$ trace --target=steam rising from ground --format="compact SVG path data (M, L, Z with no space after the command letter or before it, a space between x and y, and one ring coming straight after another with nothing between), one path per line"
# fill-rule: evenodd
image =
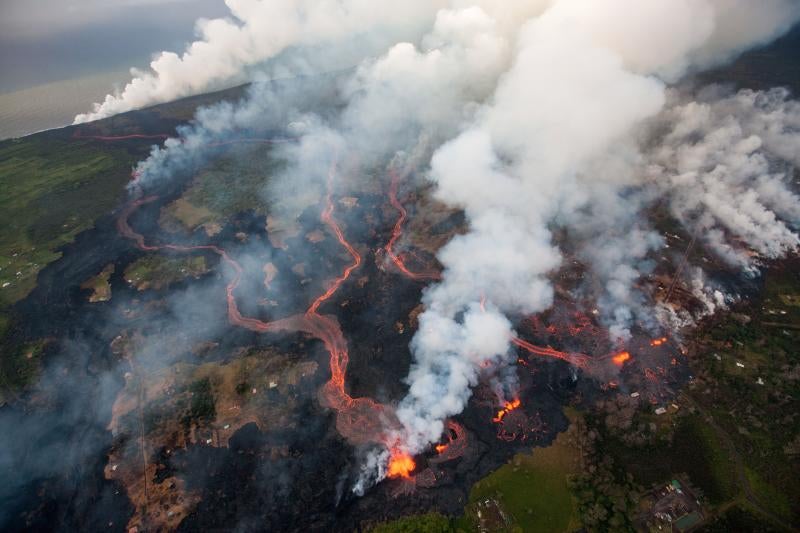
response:
M793 167L800 163L800 106L783 90L729 94L708 90L698 97L670 88L686 74L728 60L737 53L778 36L800 18L800 5L790 0L590 0L490 1L410 2L397 13L363 1L228 1L241 25L219 20L202 24L204 38L182 57L164 56L117 97L110 97L85 120L196 92L294 46L326 42L358 29L431 26L424 38L389 45L381 55L365 59L336 96L342 112L323 114L315 110L325 95L282 93L256 84L245 102L204 110L182 141L172 140L140 166L139 184L166 177L198 159L205 144L246 131L302 124L303 141L285 148L288 166L281 183L290 185L323 176L335 150L357 156L364 167L383 172L387 164L428 169L438 200L465 211L470 232L455 238L439 252L444 279L426 290L419 329L411 345L415 360L408 378L409 392L396 411L404 428L394 436L400 449L416 454L440 437L446 419L463 411L484 364L508 365L513 318L546 310L554 301L550 278L563 263L565 254L552 238L554 229L566 234L571 258L581 261L589 271L585 292L595 300L613 339L623 344L636 326L652 328L677 326L691 321L665 304L655 305L637 283L654 269L655 253L663 251L664 240L649 224L646 212L666 202L673 216L720 258L749 272L756 272L760 258L776 258L797 251L800 199L792 191ZM710 313L728 303L726 295L708 286L701 270L690 268L691 289ZM372 457L369 477L380 478L386 454Z
M646 122L662 114L671 123L681 108L666 110L666 83L679 78L687 69L708 65L777 31L777 27L742 27L737 40L721 22L742 19L722 9L724 2L667 1L655 2L561 0L522 27L513 64L473 125L433 155L431 175L438 185L437 198L465 210L472 230L449 243L439 255L445 269L443 282L427 291L420 329L411 346L417 359L410 376L411 390L397 412L408 432L403 441L416 453L440 436L442 419L463 410L470 393L460 361L503 356L511 330L478 329L459 315L484 297L497 306L493 313L533 313L549 308L553 295L546 277L559 263L559 252L553 245L548 228L555 224L575 231L577 239L586 239L579 253L592 271L594 283L602 288L597 296L612 337L625 341L635 320L650 320L645 298L633 288L648 266L645 257L663 244L639 214L657 195L650 187L663 187L661 181L637 171L649 155L640 150L638 136ZM795 249L797 236L768 209L776 203L750 187L767 189L771 198L785 198L783 176L767 177L768 164L746 170L757 175L742 179L733 178L745 163L736 153L757 150L761 143L752 139L737 150L721 140L688 161L698 171L695 180L708 183L707 202L696 207L748 244L775 257ZM687 135L719 132L719 124L705 124L707 130L688 131L677 122L679 147L688 142ZM797 7L773 2L775 21L785 22L778 14L797 16ZM734 172L723 172L699 156L726 158ZM452 329L451 338L471 338L476 344L455 343L449 351L441 333ZM719 202L726 193L745 194L741 213L733 201ZM774 134L782 147L797 137L797 130ZM668 161L675 133L663 139L662 157ZM697 193L678 186L665 191L672 195ZM794 197L782 209L785 215L800 205ZM729 10L751 10L742 3L724 6ZM686 203L676 198L672 210L686 209ZM498 340L495 346L484 341L489 335ZM437 327L425 327L432 320Z
M667 111L662 118L669 131L651 154L650 179L658 183L670 197L671 210L693 233L698 235L719 255L734 265L751 270L757 266L758 260L748 249L765 258L775 259L796 250L800 242L794 229L800 222L800 198L785 187L800 163L800 104L790 100L786 90L777 89L764 93L743 91L738 94L721 98L712 92L702 96L699 101L679 104ZM747 247L735 247L730 244L730 236L738 237Z

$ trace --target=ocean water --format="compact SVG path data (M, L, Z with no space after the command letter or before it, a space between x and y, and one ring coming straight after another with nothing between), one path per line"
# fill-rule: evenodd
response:
M129 67L146 68L154 54L162 50L181 51L196 37L195 22L200 17L211 18L229 15L229 11L222 0L0 0L0 138L15 137L70 124L76 114L90 110L92 105L130 80Z
M19 137L40 131L70 125L77 114L89 110L94 102L100 101L117 87L121 87L131 78L127 69L68 80L48 83L25 89L0 95L0 139Z

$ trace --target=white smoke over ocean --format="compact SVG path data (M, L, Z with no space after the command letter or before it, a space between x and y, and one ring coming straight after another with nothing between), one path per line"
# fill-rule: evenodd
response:
M409 40L389 42L377 53L367 52L341 92L343 110L337 117L312 115L314 95L281 95L255 86L241 105L221 105L202 112L184 142L170 141L139 168L142 182L163 178L195 158L204 143L268 123L303 122L306 138L285 150L290 163L284 180L301 180L313 163L337 146L356 154L366 166L385 166L399 154L427 172L439 201L465 212L470 228L439 251L444 279L425 290L418 331L411 344L414 361L408 378L409 392L396 409L403 428L396 436L401 450L416 454L440 438L446 419L463 411L485 362L508 364L514 317L544 311L554 302L550 276L561 266L564 254L551 235L555 229L565 229L592 282L588 288L612 337L623 344L634 327L678 326L692 320L664 304L654 305L636 284L653 269L653 255L665 246L645 215L657 202L666 202L673 216L721 259L748 272L756 272L760 258L777 258L797 251L800 198L792 192L793 167L800 165L800 106L786 91L723 93L714 89L695 95L673 88L685 75L728 60L745 49L773 40L800 19L800 4L791 0L576 0L407 2L400 8L379 9L366 0L227 1L239 23L216 21L201 24L203 38L181 57L163 55L119 96L110 96L95 111L76 120L88 120L206 90L288 50L317 45L390 27ZM726 306L730 299L706 283L702 270L690 269L691 289L709 313Z

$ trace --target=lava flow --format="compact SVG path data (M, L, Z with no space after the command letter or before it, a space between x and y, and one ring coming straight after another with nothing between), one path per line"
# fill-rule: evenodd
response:
M651 340L650 345L654 347L656 347L660 346L664 344L668 341L668 337L662 337L655 339Z
M400 176L397 171L392 169L389 171L391 178L389 196L390 202L400 215L393 228L391 237L384 248L387 255L392 261L398 270L407 277L414 280L441 280L441 274L433 271L429 272L412 272L406 265L404 260L401 255L395 252L394 247L402 235L404 222L407 220L407 211L397 197Z
M225 250L213 245L184 246L171 244L155 245L146 244L143 236L135 231L130 225L128 220L135 211L142 206L157 200L158 196L148 196L134 201L127 205L122 211L117 221L117 228L121 235L135 242L137 247L144 251L151 251L168 250L180 252L210 251L218 255L230 266L234 269L235 274L226 287L228 312L229 321L233 324L254 331L262 333L272 331L288 331L302 329L295 326L296 321L291 318L267 323L256 319L246 318L241 315L236 302L234 293L240 282L243 271L241 267Z
M321 339L330 353L330 364L331 378L319 392L322 404L337 411L337 430L346 438L356 444L378 442L382 440L386 425L394 422L393 415L384 405L367 398L353 398L346 392L345 385L349 354L346 341L335 317L319 315L318 311L321 305L331 298L341 286L360 265L362 260L360 255L346 239L341 228L333 217L334 205L332 198L332 185L335 168L331 167L328 178L328 192L326 198L326 208L322 211L321 219L336 236L341 245L348 251L353 261L324 293L313 302L305 314L306 330ZM393 452L391 467L393 462L395 472L402 472L409 462L399 453ZM413 470L413 459L412 466L408 471Z
M412 473L416 467L416 463L412 457L406 453L398 450L392 450L387 472L387 477L394 479L397 478L410 479Z
M76 130L73 134L73 139L84 139L113 142L114 141L158 139L165 140L171 137L167 134L160 133L158 134L133 134L114 136L90 135L83 135L80 131ZM226 146L236 144L284 144L296 141L297 139L292 137L280 138L269 138L244 137L223 141L209 142L205 146L212 147Z
M495 423L500 423L507 414L520 407L521 403L520 399L515 399L509 402L505 402L503 408L497 412L497 415L491 420Z
M352 398L345 390L346 374L349 358L347 343L336 317L318 314L320 306L330 299L361 263L361 257L355 249L345 238L342 230L333 217L332 182L335 170L332 166L328 178L328 193L326 197L326 206L320 219L328 226L352 257L353 261L324 293L313 302L305 314L292 316L281 320L266 322L253 318L243 317L236 302L235 291L239 284L243 272L241 266L222 249L213 245L185 246L169 244L159 245L147 245L142 235L133 230L127 219L141 206L155 201L158 197L152 196L135 200L123 209L117 223L119 232L136 243L137 247L145 251L171 250L180 252L209 251L217 253L236 273L227 286L228 317L232 324L259 333L301 331L321 340L330 355L331 378L323 387L320 393L322 403L337 412L336 426L341 435L354 444L381 443L392 449L386 441L386 429L399 425L390 409L368 398ZM400 452L394 452L392 460L408 467L408 462ZM395 467L399 473L403 468Z
M434 448L438 455L428 461L433 464L437 464L442 463L456 459L464 455L468 445L468 441L466 431L463 426L452 420L447 422L447 429L445 435L447 442L436 445Z
M568 363L576 366L582 369L587 369L591 362L591 358L585 354L575 353L570 353L562 352L548 347L546 348L540 347L516 337L510 341L515 345L526 350L536 355L562 360Z
M620 367L624 365L625 362L630 361L631 357L630 353L626 351L622 351L612 356L612 361L615 365Z

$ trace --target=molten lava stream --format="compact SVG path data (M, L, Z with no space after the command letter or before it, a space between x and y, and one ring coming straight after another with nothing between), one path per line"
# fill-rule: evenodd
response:
M320 393L322 403L337 412L337 431L353 444L384 443L391 451L389 470L390 477L408 477L415 466L411 456L399 450L386 440L386 426L399 426L391 410L369 398L352 398L346 391L345 385L349 354L346 340L335 317L319 314L319 307L331 298L361 263L361 256L345 238L342 230L333 217L332 183L334 172L333 167L329 173L326 206L320 218L333 232L339 241L352 257L353 261L324 293L313 301L306 313L271 322L243 317L238 308L234 294L242 275L242 267L222 249L212 245L191 246L146 244L143 236L131 228L128 218L141 206L157 200L155 195L133 201L123 209L117 223L120 234L134 241L139 248L145 251L168 250L186 252L205 250L212 251L217 254L234 269L235 274L226 287L229 320L233 324L256 332L303 331L321 340L330 355L331 378L323 387Z
M321 401L324 405L337 411L337 430L347 439L356 444L382 442L385 425L393 422L393 415L383 405L368 398L352 398L346 391L346 374L349 361L349 353L346 340L335 317L319 314L320 306L330 299L361 264L362 258L355 248L347 241L341 228L333 217L334 207L332 196L332 187L335 171L335 165L329 170L326 206L321 215L321 219L336 236L340 244L345 248L352 258L352 262L321 296L314 300L304 316L306 330L322 340L330 354L330 364L331 378L320 391ZM409 459L413 465L413 459L393 452L389 471L400 472L408 470Z
M403 226L407 218L407 211L397 197L400 175L393 169L389 171L391 178L389 193L390 202L400 215L393 228L392 235L390 239L384 247L387 255L392 261L401 273L407 277L414 280L440 280L442 275L437 272L423 272L419 273L410 271L405 264L401 256L394 251L394 246L402 235L403 230Z
M500 423L507 414L517 409L521 406L521 400L517 398L509 402L505 402L502 409L498 411L496 416L491 420L495 423Z
M353 263L345 268L341 276L330 286L326 292L315 300L307 311L307 315L316 315L320 305L332 297L349 277L353 271L359 267L362 261L361 256L349 242L345 238L342 230L333 217L334 206L332 198L332 183L334 171L332 168L329 173L328 182L328 190L326 198L326 206L321 215L321 220L333 231L341 245L346 249L353 259Z
M561 352L551 348L545 348L534 345L521 339L515 337L510 341L515 345L536 355L562 360L568 363L576 366L582 369L586 369L591 362L591 358L585 354Z
M436 445L434 448L438 455L428 460L432 464L438 464L456 459L463 456L468 446L467 434L463 426L453 421L448 421L445 435L447 442Z
M256 319L243 317L238 308L235 298L234 293L241 280L242 268L225 250L213 245L184 246L171 244L157 245L150 245L146 244L143 236L132 229L128 221L131 215L140 207L157 200L158 196L149 196L134 201L127 205L122 211L117 221L117 228L121 235L135 242L137 247L144 251L151 251L168 250L180 252L209 251L216 253L224 261L234 269L235 275L226 288L229 320L232 324L261 333L270 331L293 330L297 329L292 318L268 323Z

